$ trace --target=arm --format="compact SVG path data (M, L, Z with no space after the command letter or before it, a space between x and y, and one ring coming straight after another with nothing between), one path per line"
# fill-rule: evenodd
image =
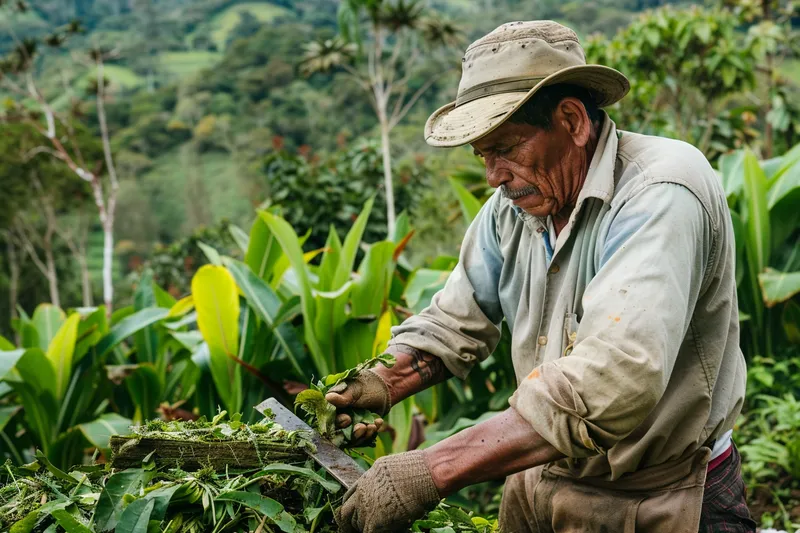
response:
M563 454L541 437L523 417L514 409L510 408L496 416L473 427L460 432L423 451L424 459L440 496L445 497L469 485L491 480L502 479L509 475L563 458Z

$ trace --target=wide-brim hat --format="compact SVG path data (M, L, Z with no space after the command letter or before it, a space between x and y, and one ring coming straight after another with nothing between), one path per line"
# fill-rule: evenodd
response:
M425 141L432 146L453 147L470 143L484 136L500 126L543 87L561 83L582 86L589 90L600 108L610 105L625 97L630 87L628 79L620 72L610 67L586 64L584 51L574 31L553 21L529 21L504 24L469 46L462 60L462 74L456 100L440 108L430 116L425 127Z

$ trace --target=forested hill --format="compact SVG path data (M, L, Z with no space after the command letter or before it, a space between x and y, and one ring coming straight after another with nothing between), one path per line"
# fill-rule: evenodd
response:
M109 89L105 111L121 185L115 230L118 279L152 256L155 245L167 245L227 219L246 228L256 207L266 200L283 205L287 218L301 230L312 229L310 245L323 243L330 222L343 231L350 225L363 200L381 188L382 176L376 115L365 92L340 68L308 76L300 67L309 42L328 43L338 33L337 0L273 0L32 0L23 14L15 12L8 1L0 11L0 52L5 55L26 38L54 34L77 18L85 32L69 36L60 47L43 50L34 70L36 82L53 108L99 138L95 105L96 70L88 51L100 48L106 55L104 74ZM428 14L455 29L455 37L448 46L431 51L422 46L421 61L404 86L410 95L431 80L432 84L392 132L392 160L397 174L398 211L410 209L418 232L410 250L428 256L454 252L463 230L456 205L445 178L458 166L474 163L468 151L434 151L425 146L421 134L426 116L453 97L458 79L459 58L466 44L507 20L550 18L569 24L583 36L598 32L610 35L630 22L638 11L665 2L640 0L577 2L513 0L424 0L417 3ZM30 208L30 192L24 184L4 190L8 207L0 217L0 226L13 218L16 209ZM93 278L99 280L101 235L95 226L88 247ZM368 230L381 235L384 211L380 207ZM15 168L13 156L0 163Z

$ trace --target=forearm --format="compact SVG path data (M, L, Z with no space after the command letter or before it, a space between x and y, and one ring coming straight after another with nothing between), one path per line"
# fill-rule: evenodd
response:
M379 366L373 370L386 382L390 393L391 405L395 405L409 396L449 379L452 375L440 358L407 345L396 345L391 347L386 351L396 357L396 364L390 368Z
M489 420L454 435L425 450L424 457L441 497L445 497L467 486L486 481L499 479L524 470L561 459L565 456L541 437L515 409L511 408Z

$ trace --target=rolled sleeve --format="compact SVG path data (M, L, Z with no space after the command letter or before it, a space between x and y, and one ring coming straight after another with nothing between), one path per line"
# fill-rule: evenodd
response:
M625 202L611 221L596 257L598 271L587 287L582 300L583 312L572 352L567 356L539 365L520 385L509 402L543 437L566 456L576 458L603 454L642 423L662 398L694 311L715 237L710 219L699 200L684 186L668 183L646 185Z
M496 202L499 195L495 194L481 209L468 230L463 241L458 264L447 280L444 288L435 295L429 307L392 329L392 339L389 346L408 345L427 352L440 358L452 374L460 378L465 378L474 364L487 358L494 350L499 340L501 332L500 325L503 317L498 294L498 287L503 261L499 247L496 226Z

